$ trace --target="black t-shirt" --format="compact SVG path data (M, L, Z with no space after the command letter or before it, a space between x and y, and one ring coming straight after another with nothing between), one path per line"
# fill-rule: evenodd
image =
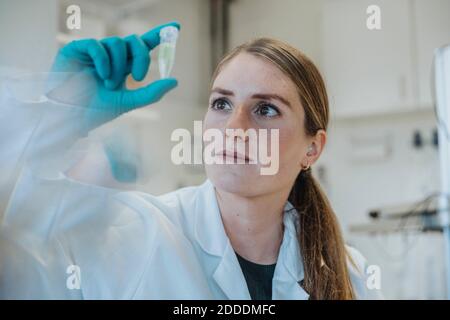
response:
M246 280L247 284L252 300L272 300L272 281L275 269L276 263L269 265L265 265L254 263L245 259L236 253L238 260Z

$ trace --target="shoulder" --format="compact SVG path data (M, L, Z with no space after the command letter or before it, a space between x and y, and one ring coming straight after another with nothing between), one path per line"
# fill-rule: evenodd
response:
M381 281L378 266L370 265L362 254L356 249L347 245L346 248L348 256L348 264L349 274L355 293L357 299L366 299L370 300L375 299L384 299L378 284Z
M203 190L208 187L208 182L206 182L198 186L191 186L178 189L174 191L157 196L141 192L131 191L133 192L122 192L119 197L125 203L136 211L147 216L160 219L164 219L177 228L184 228L187 224L191 224L195 210L204 194Z

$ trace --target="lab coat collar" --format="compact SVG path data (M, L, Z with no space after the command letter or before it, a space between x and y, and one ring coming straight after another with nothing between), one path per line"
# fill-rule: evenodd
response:
M195 218L194 231L196 239L199 243L203 250L212 255L223 256L226 248L228 238L226 235L224 227L221 218L220 212L215 193L214 187L210 180L206 180L199 188L195 205Z
M224 228L213 185L210 180L206 180L200 187L195 212L195 236L197 241L205 252L222 258L213 276L215 280L227 296L231 299L250 299L250 297L243 274L236 256ZM309 295L300 287L300 282L304 277L303 261L301 255L296 233L296 212L291 203L287 202L285 206L285 211L283 219L284 227L284 234L274 274L273 283L273 299L308 299Z
M304 278L304 272L303 261L297 237L297 231L296 226L298 222L297 213L295 209L288 200L284 209L284 216L283 220L285 229L274 275L272 293L272 299L277 300L305 300L309 298L309 294L301 287L301 282Z
M250 300L251 298L246 282L245 278L241 269L235 253L228 239L224 253L218 266L214 272L213 275L214 280L229 299L242 300Z

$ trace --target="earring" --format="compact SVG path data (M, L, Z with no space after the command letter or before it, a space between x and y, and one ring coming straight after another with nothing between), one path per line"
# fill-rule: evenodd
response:
M302 171L306 171L310 170L310 165L308 161L308 164L305 166L302 165Z
M308 164L305 166L302 165L302 171L308 171L310 169L310 165L308 160ZM309 156L313 149L313 147L314 146L310 145L307 150L307 156Z

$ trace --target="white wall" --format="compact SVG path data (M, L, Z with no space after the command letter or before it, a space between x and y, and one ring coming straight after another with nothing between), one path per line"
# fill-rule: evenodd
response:
M0 0L0 39L1 43L0 58L0 66L4 66L31 71L47 71L51 64L54 53L57 47L56 41L57 25L57 0L23 0L19 1L9 0Z
M316 62L320 64L321 48L320 35L321 37L321 0L285 0L281 1L263 0L236 0L231 3L230 18L230 47L233 47L253 38L265 36L274 37L286 41L300 49Z

